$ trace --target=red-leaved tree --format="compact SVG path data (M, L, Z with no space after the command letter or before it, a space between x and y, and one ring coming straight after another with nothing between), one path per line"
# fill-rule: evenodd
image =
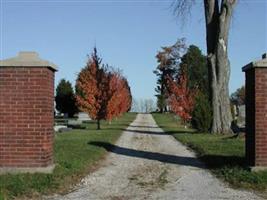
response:
M127 81L121 74L119 71L114 71L110 73L109 92L110 99L107 106L107 120L110 121L114 118L116 118L120 116L124 113L129 111L131 107L132 100L130 88Z
M101 58L97 54L96 47L94 50L85 67L80 72L76 81L76 98L77 104L81 110L89 114L92 119L97 120L97 128L100 129L100 120L106 119L107 106L109 98L108 96L109 84L109 78L107 70L104 66L101 66Z
M192 116L191 116L194 106L194 98L196 91L191 89L192 90L189 89L188 84L187 76L185 71L181 71L181 73L180 73L177 81L170 78L168 80L168 89L169 93L168 104L170 106L170 110L179 116L182 120L184 124L185 124L190 121Z
M98 127L96 128L100 129L100 120L106 120L111 121L113 118L118 117L130 109L132 100L130 88L127 81L121 74L119 71L111 70L107 65L105 66L101 65L101 58L98 57L96 47L94 50L86 66L81 71L78 76L76 83L76 96L77 104L81 110L89 114L92 119L97 120Z

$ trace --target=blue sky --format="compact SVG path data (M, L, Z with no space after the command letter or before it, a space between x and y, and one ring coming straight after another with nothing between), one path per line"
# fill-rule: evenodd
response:
M0 59L12 57L22 50L37 51L41 57L49 60L58 65L59 70L56 74L56 85L61 78L66 78L74 84L77 74L85 64L87 59L86 55L90 53L95 43L103 59L104 63L108 63L113 66L121 68L128 79L135 98L150 98L154 96L154 90L156 83L156 77L152 72L157 65L155 57L161 46L171 45L179 38L185 37L188 45L194 44L200 47L204 53L206 52L203 8L200 1L194 8L186 24L182 26L180 21L175 18L170 9L171 1L157 0L98 0L76 0L66 0L62 1L56 0L26 0L1 0L1 45ZM241 70L242 66L253 60L260 58L262 53L267 52L267 0L241 0L236 9L231 27L229 45L229 56L231 63L230 93L244 83L244 75Z

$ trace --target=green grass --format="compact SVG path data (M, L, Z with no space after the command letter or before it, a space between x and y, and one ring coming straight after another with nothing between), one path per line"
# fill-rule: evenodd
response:
M72 185L77 183L83 177L91 171L95 169L100 160L104 157L106 153L105 149L97 146L88 144L93 141L113 143L118 139L121 134L123 129L127 127L135 118L136 114L132 113L128 113L117 120L114 120L110 125L106 122L101 122L101 130L96 130L96 123L85 123L86 129L80 130L76 129L72 131L64 133L55 134L55 142L54 151L56 167L53 174L38 174L0 175L0 200L5 199L11 199L19 196L28 197L33 197L42 194L46 194L54 192L65 193Z
M266 193L267 185L267 171L258 172L258 173L249 171L245 164L245 142L244 138L236 138L231 135L220 135L204 133L198 133L191 129L186 129L181 126L177 120L170 114L164 114L154 113L153 116L158 124L165 132L174 136L178 140L196 151L199 158L206 163L206 164L216 176L231 184L234 187L258 190Z

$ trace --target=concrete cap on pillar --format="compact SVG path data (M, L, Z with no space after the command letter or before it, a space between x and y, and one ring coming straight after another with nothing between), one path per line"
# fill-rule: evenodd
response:
M267 53L265 53L262 55L262 59L260 60L255 61L250 63L246 65L242 68L242 71L245 72L250 69L255 68L267 68Z
M39 53L34 52L24 51L21 52L20 51L16 57L15 57L3 60L0 60L0 67L46 67L50 68L55 71L57 71L57 66L53 63L46 60L41 59L38 54Z

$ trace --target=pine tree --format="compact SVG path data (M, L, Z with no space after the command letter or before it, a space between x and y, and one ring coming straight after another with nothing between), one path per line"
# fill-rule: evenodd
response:
M201 51L198 47L194 45L190 45L185 55L182 57L180 66L183 71L184 69L187 73L188 87L194 90L197 88L198 92L196 93L195 100L195 104L194 109L192 115L192 123L193 127L200 131L209 131L210 129L212 117L212 113L210 97L209 89L208 72L206 56L203 55Z
M60 112L68 115L68 117L73 117L73 116L78 110L75 104L75 97L74 92L72 86L70 82L65 80L66 79L61 79L56 89L56 95L55 99L56 103L56 109Z

